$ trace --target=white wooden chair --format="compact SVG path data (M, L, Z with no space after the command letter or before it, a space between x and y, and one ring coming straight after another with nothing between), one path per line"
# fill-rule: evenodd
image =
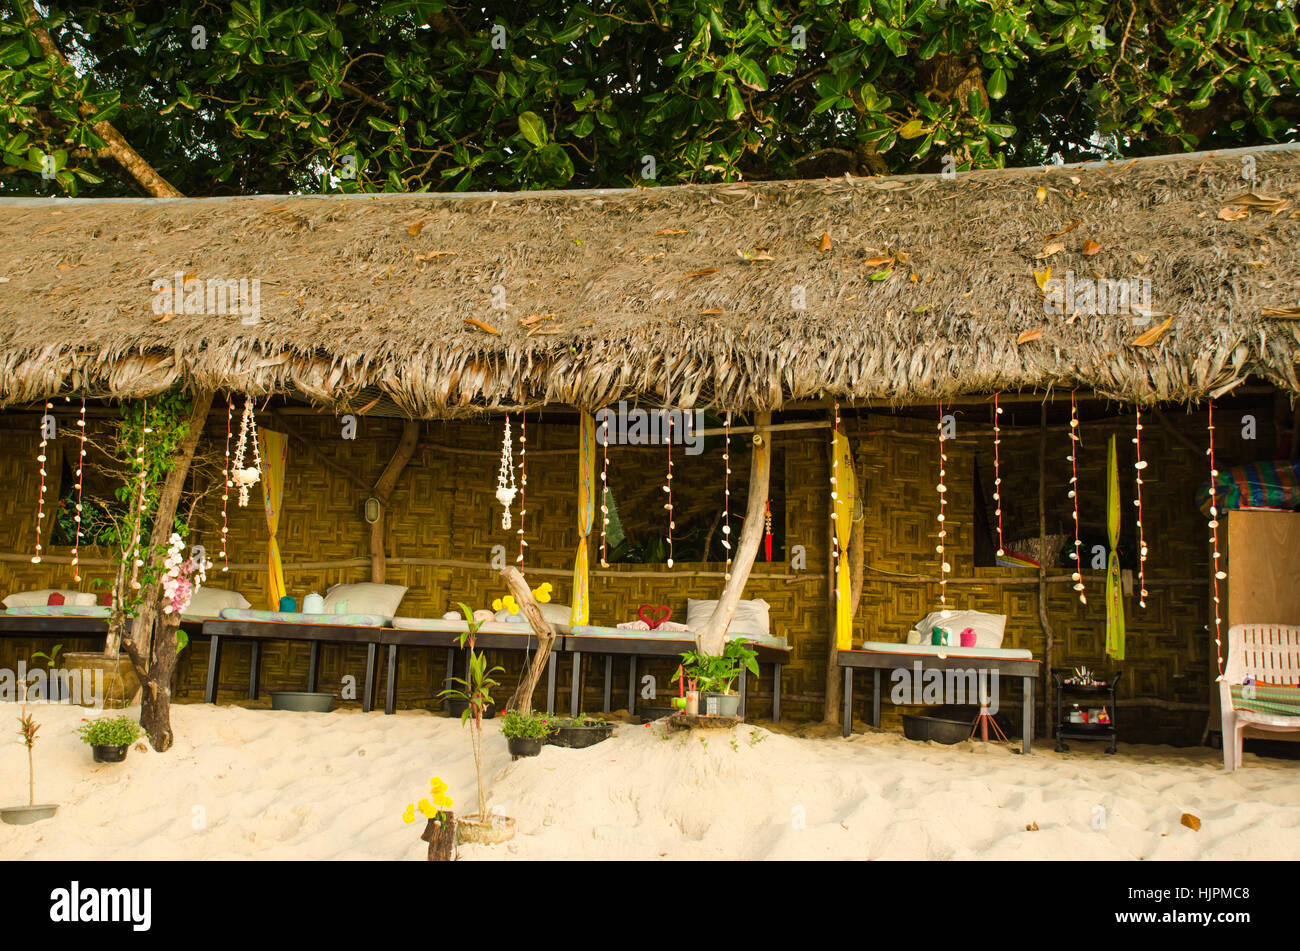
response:
M1276 624L1238 624L1231 627L1228 633L1228 657L1220 683L1221 711L1224 763L1227 770L1235 770L1242 762L1243 732L1247 727L1276 732L1300 731L1300 716L1275 715L1234 709L1230 686L1242 684L1247 676L1253 677L1256 682L1278 684L1300 684L1300 626Z

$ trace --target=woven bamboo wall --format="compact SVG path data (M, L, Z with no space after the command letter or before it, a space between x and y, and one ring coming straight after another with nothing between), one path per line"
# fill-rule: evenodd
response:
M460 599L478 607L505 593L489 563L493 545L504 545L511 564L519 550L515 532L502 530L494 490L500 434L499 422L424 423L420 448L393 495L386 531L389 558L462 559L482 567L391 564L388 580L410 586L400 611L407 615L439 616ZM1145 613L1128 598L1128 653L1122 697L1198 705L1208 700L1205 585L1163 585L1161 578L1203 578L1208 570L1204 525L1191 496L1204 477L1204 459L1150 423L1145 433L1149 597ZM909 626L938 604L938 586L891 575L935 575L935 443L933 422L867 413L845 417L865 487L865 579L854 639L902 640ZM791 718L821 718L830 625L825 576L829 554L826 432L778 433L773 444L785 474L785 527L787 548L806 547L806 570L759 562L745 596L771 602L773 627L795 647L783 678L784 712ZM360 515L366 492L292 441L279 536L289 592L296 598L338 582L369 580L367 528ZM550 580L560 603L571 599L570 568L575 544L576 437L570 418L529 417L525 569L534 585ZM35 532L35 438L7 414L1 436L8 485L0 547L15 558L0 562L0 590L69 585L68 567L28 563ZM638 605L666 603L682 619L688 597L716 597L722 585L720 565L678 564L672 572L664 566L622 565L594 573L592 620L608 624L634 617ZM964 420L949 453L948 553L955 578L1035 577L1023 569L973 568L972 464L991 465L991 437L977 432L983 420ZM379 477L401 430L397 420L363 419L355 440L342 440L337 419L292 415L286 425L367 486ZM1056 664L1105 667L1102 574L1088 572L1089 604L1081 607L1067 585L1051 586L1047 611L1056 630ZM209 583L238 590L262 608L267 529L258 489L248 509L229 505L230 562L257 566L215 572ZM1007 643L1043 654L1035 585L953 584L948 604L1008 614ZM1037 434L1004 437L1002 461L1006 538L1037 531ZM1125 738L1194 743L1204 722L1204 711L1127 705L1121 710ZM1103 532L1105 442L1086 422L1080 461L1080 511L1083 528ZM664 460L658 452L610 447L611 480L623 506L646 505L633 487L660 484ZM444 677L442 650L408 649L401 654L397 694L403 703L430 704ZM1047 456L1048 532L1068 529L1066 429L1056 424ZM279 643L263 646L262 689L299 688L306 675L307 646ZM364 649L327 647L322 651L320 687L333 690L344 676L363 677ZM1258 442L1244 443L1230 425L1220 430L1221 465L1268 455L1272 434L1263 417ZM248 648L234 643L224 654L221 681L223 697L238 698L248 683ZM201 697L207 646L183 654L177 695L184 700ZM199 509L193 538L219 552L220 502L214 494ZM599 709L603 663L587 663L583 708ZM10 666L46 644L2 639L0 665ZM494 654L491 661L506 667L499 696L505 698L519 676L520 655ZM205 451L219 462L225 433L223 413L206 431ZM769 667L752 694L755 714L766 715L772 689ZM624 705L628 687L626 662L614 664L615 707ZM641 667L666 692L673 665L667 661ZM1173 421L1195 442L1203 440L1203 419L1179 416ZM1120 430L1121 474L1130 473L1128 431ZM294 567L295 564L359 559L354 567ZM569 665L560 664L560 701L567 707ZM897 712L886 702L886 728L897 728ZM732 476L743 484L746 470L739 464ZM83 568L87 579L105 571Z

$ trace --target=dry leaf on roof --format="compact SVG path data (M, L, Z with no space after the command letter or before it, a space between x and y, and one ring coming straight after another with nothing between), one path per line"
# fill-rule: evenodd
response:
M689 230L682 228L664 228L654 232L654 236L674 236L687 234Z
M1075 220L1060 230L1054 233L1048 235L1043 239L1045 243L1051 242L1071 232L1081 225L1081 220Z
M1040 291L1045 291L1045 284L1051 279L1051 268L1049 267L1042 271L1033 271L1035 281Z
M420 234L424 226L424 222L420 221L408 227L407 232L410 236L415 236Z
M701 315L708 316L720 315L724 312L722 308L708 308L700 312Z
M716 273L719 269L715 267L710 267L689 273L678 279L683 281Z
M1217 215L1218 219L1227 221L1236 220L1249 217L1250 213L1249 208L1242 206L1235 207L1237 208L1226 207L1220 210Z
M1143 347L1151 346L1157 342L1171 326L1174 318L1171 316L1166 318L1163 322L1149 329L1130 342L1132 346Z
M774 257L765 249L758 249L748 252L743 252L737 249L736 253L745 263L766 262L775 261Z
M1060 241L1055 241L1046 245L1042 251L1035 256L1038 259L1044 259L1065 250L1065 246Z
M494 327L478 320L470 318L466 318L464 322L488 333L495 335L500 335L501 331Z
M1264 316L1291 319L1300 319L1300 305L1280 308L1270 307L1263 307L1260 313Z
M428 252L415 254L413 257L413 263L420 263L427 260L435 259L442 256L453 256L458 254L459 252L452 250L437 250Z
M1047 191L1045 187L1039 186L1036 192L1036 198L1038 203L1041 203L1045 202L1047 195Z
M1083 255L1090 256L1097 254L1101 249L1101 245L1093 239L1087 239L1080 250Z
M884 265L892 265L896 258L892 256L880 256L867 259L863 262L866 267L878 267Z
M1035 328L1021 332L1016 339L1016 344L1021 345L1027 342L1040 339L1043 333L1042 328Z
M818 245L818 251L823 252L831 250L832 246L832 241L828 232L824 232Z

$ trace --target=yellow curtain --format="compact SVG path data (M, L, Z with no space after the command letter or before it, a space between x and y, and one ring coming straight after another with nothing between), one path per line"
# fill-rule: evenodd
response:
M266 517L269 531L267 596L270 610L278 610L281 599L286 593L280 550L277 538L278 523L281 509L287 460L288 438L286 434L260 428L261 479Z
M579 436L578 521L579 540L574 563L573 590L570 624L587 624L589 620L589 566L588 539L592 530L596 495L604 493L594 485L595 455L595 420L591 414L583 413L580 418Z
M840 555L836 575L836 637L837 649L847 650L852 648L852 624L851 581L847 550L849 543L856 500L856 481L849 439L836 430L833 435L833 455L838 464L835 468L835 527Z
M1105 651L1107 655L1117 660L1124 660L1126 629L1124 611L1122 577L1117 551L1121 529L1120 498L1116 444L1116 436L1112 432L1108 447L1108 473L1107 521L1109 545L1106 585L1106 608L1107 614Z

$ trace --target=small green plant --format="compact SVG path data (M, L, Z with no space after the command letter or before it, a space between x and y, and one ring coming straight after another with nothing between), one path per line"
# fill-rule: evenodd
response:
M684 674L688 680L696 681L701 693L717 693L728 695L732 693L732 686L743 670L750 672L756 678L760 675L756 652L749 647L746 639L738 638L727 642L722 655L709 655L693 649L682 654L682 664L673 676L672 682L677 682Z
M117 747L129 745L141 736L142 730L138 722L128 716L99 718L94 720L83 719L76 732L86 744L93 746Z
M458 639L461 647L469 646L469 675L466 679L452 678L452 682L460 685L460 689L448 688L440 693L438 697L464 701L467 708L461 713L462 724L472 723L471 739L476 768L479 820L487 820L487 815L482 776L482 721L484 712L493 702L489 689L500 684L491 677L494 673L504 670L500 666L488 668L486 655L475 651L475 640L483 622L474 619L472 610L462 602L457 602L467 622L467 629Z
M580 713L577 717L565 718L558 721L556 725L563 728L580 727L600 727L607 726L609 721L601 715L591 715L584 713Z
M555 731L555 724L548 716L536 713L524 713L517 710L505 711L501 721L501 734L507 738L543 738Z
M62 644L57 644L53 646L48 654L41 651L34 652L31 658L33 662L40 660L45 661L47 668L52 669L57 666L57 660L63 646Z

